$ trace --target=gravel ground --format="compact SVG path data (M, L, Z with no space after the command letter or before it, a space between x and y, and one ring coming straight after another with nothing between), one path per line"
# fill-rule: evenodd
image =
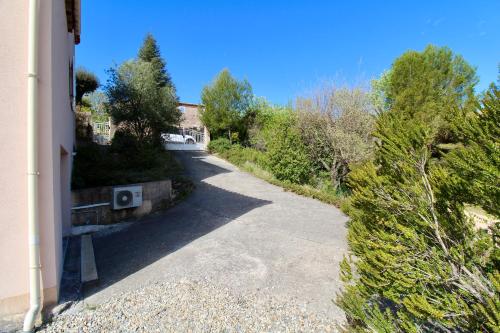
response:
M205 281L180 280L182 281L155 283L137 290L115 297L93 309L87 308L75 313L64 313L58 316L39 332L338 332L335 323L325 315L309 311L306 304L300 304L294 299L279 299L274 296L255 293L239 295L234 294L230 290Z

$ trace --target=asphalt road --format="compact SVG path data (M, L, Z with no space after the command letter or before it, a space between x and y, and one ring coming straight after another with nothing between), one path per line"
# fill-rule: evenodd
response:
M100 283L85 290L84 304L92 306L104 302L111 297L159 281L167 281L183 278L208 280L237 292L242 291L274 296L285 299L292 298L336 320L343 321L343 312L332 302L341 284L339 277L339 263L347 249L345 224L347 217L334 207L314 200L293 194L239 170L230 164L214 156L195 152L177 152L176 156L185 166L187 175L195 182L196 189L185 201L161 214L133 224L125 229L114 233L98 233L94 235L94 245Z

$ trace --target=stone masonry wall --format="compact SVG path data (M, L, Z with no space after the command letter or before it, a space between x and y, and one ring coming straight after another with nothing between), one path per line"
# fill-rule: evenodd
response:
M140 207L117 210L111 208L113 186L98 187L72 191L72 207L90 205L104 203L110 203L110 205L82 209L76 210L72 210L72 225L76 226L80 225L99 224L110 224L119 222L125 220L137 219L156 211L166 208L171 204L172 198L172 184L171 180L162 180L164 181L149 182L129 185L142 185L143 197L143 201Z

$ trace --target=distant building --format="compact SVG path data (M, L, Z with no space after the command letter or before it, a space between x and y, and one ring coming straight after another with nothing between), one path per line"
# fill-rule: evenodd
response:
M190 129L195 129L199 131L203 130L204 127L199 117L199 110L203 106L198 104L186 103L180 102L178 104L178 108L183 114L181 122L181 128Z
M169 134L170 142L168 139L165 147L168 150L205 150L210 140L210 135L208 130L201 121L198 113L203 109L203 105L197 104L180 102L178 105L178 109L182 112L181 121L176 135ZM188 145L178 145L179 142L184 143L188 143Z

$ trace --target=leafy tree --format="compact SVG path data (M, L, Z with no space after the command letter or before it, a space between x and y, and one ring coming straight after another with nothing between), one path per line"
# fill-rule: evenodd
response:
M451 125L459 110L473 106L475 101L474 94L474 87L478 81L475 71L461 56L453 54L451 50L445 47L440 48L430 45L423 52L413 51L406 52L394 62L391 69L382 75L380 79L372 83L375 92L374 97L382 110L397 110L405 115L407 119L417 118L437 129L436 144L443 143L452 143L460 140L460 134Z
M170 76L166 68L166 62L161 56L160 50L158 45L152 34L148 33L145 38L143 44L138 53L138 58L143 61L151 63L152 67L155 72L155 79L160 87L164 87L167 86L175 89L174 85Z
M96 75L89 71L83 68L78 68L75 75L76 79L76 104L79 105L82 103L82 99L84 94L93 92L98 88L100 84L98 79Z
M204 108L200 113L200 118L204 125L208 128L212 135L226 135L231 142L234 138L232 133L241 128L243 118L251 105L253 96L251 87L248 81L244 80L240 81L232 77L228 69L224 69L219 73L211 84L203 88L201 97Z
M477 230L473 222L465 216L462 197L455 196L456 189L475 182L467 175L461 176L463 164L455 162L463 154L457 151L455 158L433 159L434 144L443 133L443 124L434 120L444 119L468 108L470 81L462 78L474 78L474 74L458 75L447 59L454 59L447 50L428 48L422 60L418 54L411 52L396 60L391 76L391 87L387 95L390 107L378 117L375 135L379 139L374 158L351 172L349 180L352 190L348 239L355 260L345 260L342 264L342 276L347 285L337 302L346 312L352 332L498 332L500 307L499 297L500 285L498 238L498 226L491 225L489 230ZM496 192L482 182L493 180L498 185L498 168L492 173L495 158L485 160L484 151L498 146L498 133L491 132L491 125L498 121L498 107L484 107L478 118L473 126L480 136L464 134L469 140L465 148L472 162L480 160L488 171L479 177L478 187L480 191L476 202L489 204L483 199ZM436 74L438 79L424 75L425 70ZM445 104L445 100L454 105L457 109ZM431 84L419 80L432 80ZM431 87L440 90L438 95Z
M109 111L115 123L130 130L141 143L146 142L151 142L157 144L161 142L161 133L168 131L172 127L178 124L181 115L177 108L177 102L175 93L170 86L159 87L156 80L156 71L154 67L151 63L138 60L124 62L119 68L114 68L109 71L110 77L106 91L109 102Z
M335 190L343 183L350 169L350 165L362 162L371 157L374 141L372 135L375 121L374 112L368 93L359 88L336 88L332 86L325 86L308 98L299 98L296 102L299 113L298 122L302 139L305 144L308 153L317 170L325 170L328 174Z

